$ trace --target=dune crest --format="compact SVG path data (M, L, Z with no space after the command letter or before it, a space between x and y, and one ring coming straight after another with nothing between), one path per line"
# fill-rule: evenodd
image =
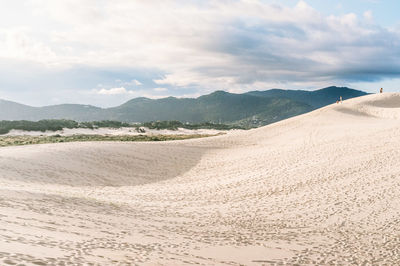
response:
M57 262L105 264L181 265L198 263L208 265L253 265L281 263L296 264L381 264L394 265L400 263L400 239L397 234L400 224L400 93L384 93L352 99L257 129L209 138L160 143L72 143L0 148L0 235L4 241L0 243L0 264L22 263L53 264Z
M344 107L340 106L335 109L341 109L341 108L353 113L358 113L361 115L363 115L384 118L389 118L400 119L400 94L396 93L385 93L378 96L376 95L372 95L361 97L361 99L353 99L348 101L347 105L350 105Z

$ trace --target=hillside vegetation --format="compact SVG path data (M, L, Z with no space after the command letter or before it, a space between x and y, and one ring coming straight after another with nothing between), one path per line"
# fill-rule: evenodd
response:
M16 121L0 121L0 134L7 134L12 130L37 131L45 132L46 131L57 131L66 128L72 129L73 128L90 128L90 129L102 127L118 128L123 127L128 127L132 125L123 122L115 121L104 121L82 122L78 122L71 120L59 119L61 120L51 120L29 121L24 120Z
M179 128L192 129L190 130L203 129L227 130L236 129L245 129L247 128L236 125L218 124L207 122L195 124L185 123L183 123L179 121L173 120L175 121L157 121L147 122L141 123L136 125L136 127L145 127L150 129L154 129L161 130L161 129L176 130Z
M216 135L204 134L193 134L191 135L150 135L152 136L144 135L131 135L115 136L93 135L84 135L62 136L58 135L48 136L0 136L0 147L11 146L15 146L37 144L53 143L74 142L99 141L120 141L124 142L145 141L160 141L181 140L195 138L200 138L212 136Z
M177 130L178 128L195 129L213 129L220 130L241 129L245 129L242 127L233 125L217 124L209 123L209 122L197 124L182 123L178 121L158 121L132 124L124 122L107 120L105 121L79 122L71 120L62 120L51 120L29 121L24 120L16 121L0 121L0 135L9 133L11 130L36 131L44 132L47 131L57 131L66 128L70 129L77 128L86 128L93 129L102 127L103 128L110 128L133 127L139 132L144 132L142 127L159 130L163 129L172 130Z
M138 98L133 99L119 106L110 108L101 108L89 105L67 104L39 107L33 107L4 100L0 100L0 120L23 120L36 121L46 119L64 119L82 122L87 121L111 120L132 123L141 123L151 121L178 121L182 123L199 124L205 123L237 125L248 128L266 125L290 117L305 113L335 102L341 96L345 99L366 95L364 92L342 87L329 87L315 91L302 91L280 90L255 91L241 94L234 94L223 91L219 91L196 98L181 98L169 97L160 99Z

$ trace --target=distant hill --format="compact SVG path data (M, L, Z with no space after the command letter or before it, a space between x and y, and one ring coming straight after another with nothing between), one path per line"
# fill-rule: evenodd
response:
M93 118L101 117L104 109L88 105L72 104L65 104L48 106L40 107L34 107L0 99L0 120L23 120L36 121L44 119L68 119L80 121L93 121Z
M197 123L205 122L238 124L247 127L264 125L307 112L335 102L341 96L345 99L366 95L367 93L343 87L329 87L324 89L314 91L288 90L282 90L276 89L264 91L253 91L241 94L234 94L223 91L219 91L196 98L180 98L170 97L159 99L135 98L119 106L105 109L89 105L67 104L39 107L33 107L0 99L0 120L28 120L35 121L43 119L69 119L81 121L113 120L127 122L139 122L173 120L184 122Z
M35 112L35 107L33 107L17 103L11 101L1 100L0 98L0 120L19 120L24 119L29 120L33 120L33 118L31 114Z
M263 91L255 91L247 92L246 94L255 96L268 97L281 98L285 98L293 100L299 102L305 103L311 106L316 109L330 104L334 102L339 99L339 95L343 97L343 100L361 96L368 94L362 91L352 89L345 87L338 87L332 86L322 89L313 91L295 90L288 90L274 89Z
M139 122L161 120L177 120L183 122L187 122L198 123L206 121L216 123L231 123L266 112L273 114L281 119L309 111L311 108L309 105L288 99L278 98L268 98L243 94L234 94L221 91L217 91L208 95L202 96L195 99L185 98L180 99L172 97L157 100L153 100L144 98L139 99L134 99L120 106L108 110L108 119L122 121L135 121ZM277 119L269 119L264 123L269 123Z

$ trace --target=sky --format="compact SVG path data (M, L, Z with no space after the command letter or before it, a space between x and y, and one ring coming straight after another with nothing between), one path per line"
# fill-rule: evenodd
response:
M159 98L168 96L185 97L195 97L218 90L240 93L253 90L265 90L273 88L314 90L333 85L345 86L370 92L377 92L381 86L386 91L400 91L400 4L397 0L357 0L337 1L315 0L148 0L56 0L0 0L0 98L36 106L69 103L90 104L105 107L115 106L135 97Z

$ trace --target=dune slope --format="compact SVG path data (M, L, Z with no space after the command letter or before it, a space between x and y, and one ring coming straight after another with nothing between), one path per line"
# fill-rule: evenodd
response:
M258 129L209 138L160 143L73 143L0 148L0 264L26 263L47 264L89 263L103 265L119 264L164 265L198 264L209 265L250 265L287 263L292 264L400 264L400 94L370 95L331 105L307 114L289 119Z

